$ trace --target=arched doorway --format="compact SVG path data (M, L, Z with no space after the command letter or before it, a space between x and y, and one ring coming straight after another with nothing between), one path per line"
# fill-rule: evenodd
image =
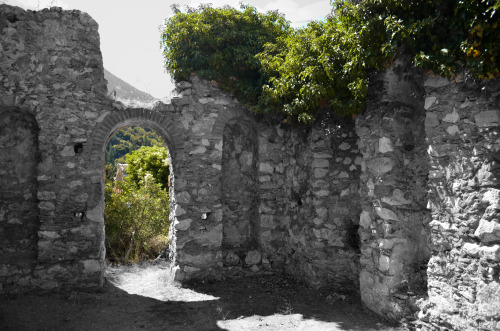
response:
M106 147L105 158L105 228L106 258L108 262L120 263L139 262L168 256L168 243L169 215L170 161L165 140L154 130L137 126L129 126L120 129L111 135Z
M183 150L182 148L183 142L183 133L174 125L175 121L166 114L154 110L134 108L113 112L104 118L102 122L95 128L95 132L91 146L91 156L95 169L101 169L101 180L95 183L91 201L86 217L102 225L102 230L98 238L100 245L100 251L99 255L101 275L104 276L105 266L104 260L105 256L104 205L104 175L105 151L108 140L121 128L131 126L138 126L151 129L157 132L164 140L169 152L170 166L170 211L169 220L172 225L173 221L176 204L174 184L180 173L176 164L177 157L182 159ZM175 226L170 226L169 240L170 239L171 264L175 265Z

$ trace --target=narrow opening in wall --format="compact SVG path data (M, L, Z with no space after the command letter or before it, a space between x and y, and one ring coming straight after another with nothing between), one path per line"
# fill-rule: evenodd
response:
M112 264L135 263L168 258L169 237L170 171L170 157L163 138L154 130L137 126L129 126L116 131L108 141L105 154L105 235L106 257L107 262Z

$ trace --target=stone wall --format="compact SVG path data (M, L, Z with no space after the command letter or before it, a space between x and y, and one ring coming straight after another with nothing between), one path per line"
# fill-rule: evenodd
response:
M424 130L424 120L425 116L421 75L413 68L400 61L389 70L379 73L371 78L367 109L365 113L357 117L356 130L360 140L358 144L363 155L360 193L362 210L360 218L361 260L360 288L363 302L372 310L390 319L401 320L404 316L412 316L412 310L416 310L415 300L418 296L426 293L426 266L430 255L427 243L430 214L426 207L426 183L428 171Z
M292 261L288 271L304 280L311 286L330 286L342 289L358 290L359 239L357 234L360 209L358 191L361 166L361 157L358 150L352 122L337 118L321 120L306 134L292 130L286 143L287 147L285 157L287 216L289 220L287 228Z
M38 162L38 128L32 115L22 113L18 109L0 108L0 243L0 291L15 291L16 284L22 284L29 281L31 273L36 262L37 252L37 233L39 226L37 207L36 174L36 169Z
M189 155L176 172L175 199L180 209L174 212L175 232L176 279L183 280L204 277L217 279L286 271L314 286L345 286L357 288L357 222L359 215L357 192L361 159L357 152L356 139L351 127L331 129L330 124L320 123L309 132L302 132L287 125L258 121L232 97L222 92L212 83L200 80L194 74L189 81L177 83L179 96L171 102L180 114L185 138L185 154ZM179 175L182 179L179 188Z
M93 196L89 184L95 180L99 181L102 173L89 171L85 159L86 145L90 130L99 116L102 108L109 104L102 97L106 91L106 86L102 73L102 62L96 23L86 14L76 11L63 11L59 9L44 10L40 12L25 11L20 8L0 5L0 44L2 48L0 63L0 104L3 120L5 110L17 113L11 120L20 116L33 117L37 122L19 127L16 135L27 132L25 138L18 141L19 145L9 150L12 154L10 162L25 160L25 164L15 164L15 172L9 172L8 179L11 183L19 182L18 190L24 186L27 195L18 196L19 209L30 208L30 215L24 214L19 222L25 225L22 241L27 258L2 259L1 270L9 270L19 264L24 264L21 278L15 277L15 284L10 284L14 272L9 271L1 281L9 286L36 286L46 289L52 289L64 284L77 285L83 283L99 285L101 277L101 266L104 256L99 243L102 237L102 225L85 218L86 205ZM20 233L12 227L16 218L12 212L4 235L16 239ZM11 245L2 241L2 250L9 250ZM16 190L12 186L6 188L15 195Z
M425 107L427 111L425 125L431 169L429 173L429 206L432 212L431 237L432 256L428 266L429 301L422 303L423 309L419 316L438 328L452 328L462 330L500 330L500 177L500 82L496 81L481 83L466 81L454 83L431 76L425 83Z

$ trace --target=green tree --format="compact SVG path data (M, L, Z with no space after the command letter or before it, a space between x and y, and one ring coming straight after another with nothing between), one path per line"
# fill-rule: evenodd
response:
M239 11L228 6L221 8L213 8L209 6L201 6L197 9L189 8L185 13L180 11L177 6L173 6L174 15L165 22L161 38L164 51L165 66L174 79L178 81L189 77L191 73L195 72L202 78L215 81L223 88L236 94L238 98L248 104L256 104L261 93L262 86L267 79L263 74L260 63L254 55L262 51L265 43L272 42L291 31L288 21L276 11L263 14L257 12L255 7L242 5Z
M110 139L106 147L105 158L106 164L111 164L115 169L116 174L116 163L125 163L125 155L143 146L164 146L162 138L153 130L146 128L131 126L133 127L126 127L116 132Z
M165 148L157 146L143 146L126 155L126 162L128 165L126 171L128 177L126 178L138 187L142 186L144 182L144 178L148 175L152 175L156 182L164 189L168 189L168 178L170 173L169 169L168 152Z

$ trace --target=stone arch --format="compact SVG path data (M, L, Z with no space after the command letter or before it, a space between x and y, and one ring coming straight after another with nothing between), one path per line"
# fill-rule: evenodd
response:
M241 109L226 109L220 112L214 125L212 130L213 136L222 138L224 130L227 124L236 122L245 127L251 132L257 136L257 124L255 121L248 113Z
M176 158L178 154L182 154L184 137L182 131L174 125L175 121L173 116L167 116L157 111L148 109L136 108L132 108L121 111L113 112L105 118L95 129L94 134L93 141L91 145L91 153L99 153L101 155L105 148L106 144L112 133L123 127L133 125L150 127L159 133L163 136L169 148L169 153Z
M184 137L182 131L174 124L177 122L172 113L164 114L154 110L138 108L130 108L125 110L113 112L104 118L104 120L96 126L90 146L90 157L94 163L95 170L104 171L103 168L106 146L112 135L122 128L128 126L137 126L146 127L154 130L163 137L169 150L171 182L174 183L181 175L180 164L183 157L183 147ZM102 224L102 233L100 241L101 260L104 261L104 200L103 181L104 175L102 175L100 181L94 184L93 190L86 217L94 221ZM176 205L175 188L170 192L170 213L169 218L172 223L173 213ZM171 245L175 245L175 231L171 235ZM175 227L171 226L171 232Z

